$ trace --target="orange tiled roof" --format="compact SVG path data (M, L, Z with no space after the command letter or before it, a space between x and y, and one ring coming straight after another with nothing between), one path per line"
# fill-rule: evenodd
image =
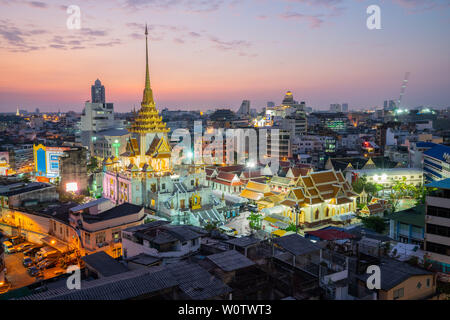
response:
M321 172L315 172L310 174L310 176L315 184L320 184L328 182L330 183L337 182L337 179L333 171L323 171Z
M263 193L268 192L270 192L270 188L268 185L252 181L249 181L246 187L246 189L248 189L254 191Z

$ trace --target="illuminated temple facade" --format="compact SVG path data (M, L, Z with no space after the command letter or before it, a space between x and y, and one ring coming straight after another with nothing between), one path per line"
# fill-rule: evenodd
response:
M205 171L198 167L178 168L173 165L171 155L172 151L167 134L170 130L163 121L156 108L150 83L148 52L147 27L146 31L146 77L141 108L138 112L129 130L133 134L127 142L126 151L117 157L111 157L104 160L103 196L112 200L119 204L126 202L144 206L176 223L183 224L203 225L212 222L224 222L224 214L219 210L224 207L223 202L214 195L209 187L205 187Z

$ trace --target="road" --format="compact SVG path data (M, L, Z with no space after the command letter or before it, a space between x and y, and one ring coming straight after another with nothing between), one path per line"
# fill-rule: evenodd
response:
M22 264L23 257L23 253L16 253L14 254L5 254L5 263L7 270L6 276L8 280L11 284L10 290L12 290L26 286L31 284L35 282L35 278L30 276L27 272L26 268Z
M250 214L250 212L246 211L247 212L243 212L238 216L229 221L225 226L227 227L236 229L238 233L238 235L242 235L244 236L250 234L249 220L247 218Z

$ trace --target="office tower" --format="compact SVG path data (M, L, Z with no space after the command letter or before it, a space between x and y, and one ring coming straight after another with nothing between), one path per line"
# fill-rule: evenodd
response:
M243 101L237 113L238 116L246 116L250 115L250 101L248 100L243 100Z
M396 104L394 100L385 100L384 103L384 110L392 111L393 110L396 108Z
M343 103L342 106L342 112L348 112L348 103Z
M104 101L102 102L86 102L82 114L78 132L77 133L76 141L82 143L82 145L88 147L92 154L98 153L93 149L97 149L97 139L100 139L102 135L101 133L110 129L117 129L121 132L124 128L124 124L122 120L116 120L114 116L114 107L113 103L105 103L105 90L100 81L96 80L95 85L91 87L92 101ZM115 133L116 136L119 133Z
M91 99L92 103L105 103L105 87L100 83L102 82L98 79L97 79L94 84L95 85L91 86Z

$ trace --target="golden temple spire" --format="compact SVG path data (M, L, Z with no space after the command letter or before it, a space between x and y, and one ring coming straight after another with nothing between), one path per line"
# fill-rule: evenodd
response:
M158 132L162 132L166 133L170 131L170 129L166 127L166 123L163 122L161 116L156 108L150 83L149 67L148 50L148 28L146 24L145 28L146 44L146 72L145 87L143 93L143 99L141 103L141 109L139 110L129 131L132 132L142 134Z
M147 23L145 27L146 47L146 74L145 87L143 95L143 99L142 104L144 104L148 105L154 103L152 90L150 84L149 68L148 51L148 32Z

